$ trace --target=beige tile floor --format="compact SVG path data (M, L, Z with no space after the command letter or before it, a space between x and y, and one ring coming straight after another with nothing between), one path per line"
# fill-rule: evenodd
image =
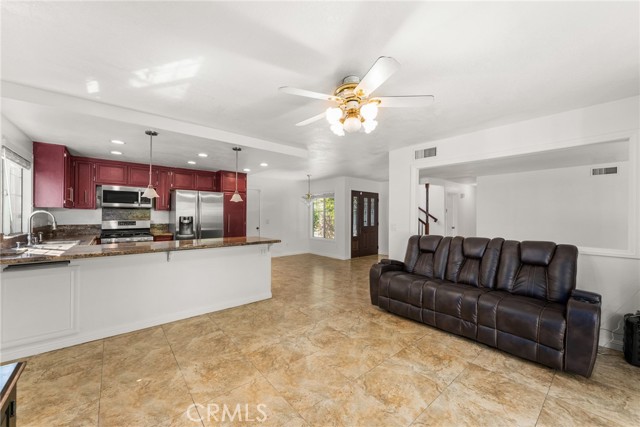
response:
M429 425L546 426L640 426L640 369L626 363L619 352L601 349L592 378L588 379L554 371L502 353L493 349L381 311L369 303L368 270L376 256L342 262L309 254L273 259L273 299L31 357L19 384L19 426L203 426L226 425L315 426L425 426Z

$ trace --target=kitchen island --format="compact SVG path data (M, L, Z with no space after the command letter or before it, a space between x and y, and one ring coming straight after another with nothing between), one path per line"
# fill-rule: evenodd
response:
M66 251L61 256L15 257L0 260L2 279L0 360L7 361L219 310L271 298L271 245L280 241L276 239L252 237L239 237L180 241L124 243L92 246L78 245Z

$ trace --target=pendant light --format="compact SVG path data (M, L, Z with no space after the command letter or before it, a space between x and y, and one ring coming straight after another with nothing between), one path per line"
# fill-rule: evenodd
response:
M141 196L150 199L159 197L158 193L155 190L152 185L152 140L153 136L157 136L159 134L155 131L151 130L145 130L145 134L150 136L150 150L149 173L149 183L147 188Z
M311 175L307 174L308 182L308 192L304 195L302 197L304 203L308 206L310 206L312 202L312 195L310 191L310 179Z
M238 191L238 154L242 149L239 147L233 147L234 152L235 150L236 157L235 182L235 191L233 195L230 200L232 202L242 202L243 200L240 195Z

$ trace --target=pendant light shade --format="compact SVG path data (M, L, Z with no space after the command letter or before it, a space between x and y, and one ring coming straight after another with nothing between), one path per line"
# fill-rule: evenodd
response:
M230 200L232 202L242 202L243 200L238 191L238 154L242 149L239 147L233 147L234 152L235 150L236 157L235 182L235 191Z
M145 130L145 134L150 136L150 150L149 173L149 183L147 188L142 195L143 197L151 199L159 197L158 193L156 191L152 185L152 142L153 136L157 136L159 134L155 131L151 130Z

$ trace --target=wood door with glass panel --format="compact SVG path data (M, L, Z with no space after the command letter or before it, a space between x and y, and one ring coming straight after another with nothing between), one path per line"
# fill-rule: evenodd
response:
M351 191L351 258L369 255L374 255L378 253L378 194L369 192Z

